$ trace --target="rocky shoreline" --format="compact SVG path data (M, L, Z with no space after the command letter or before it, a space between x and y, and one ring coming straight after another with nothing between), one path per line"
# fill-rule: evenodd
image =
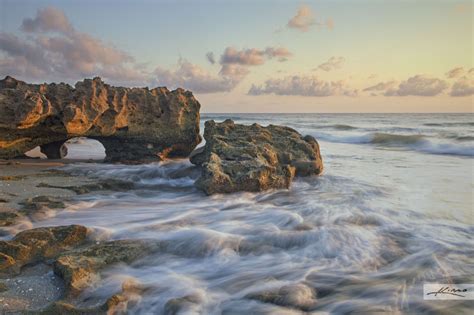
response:
M126 305L132 298L129 294L137 293L145 288L138 283L129 280L122 284L122 291L107 298L103 301L95 301L91 303L85 303L78 298L83 291L93 287L100 279L100 270L118 263L131 263L159 249L159 245L156 241L142 240L134 240L98 241L89 236L89 232L86 227L78 225L52 227L31 229L18 233L11 241L0 241L0 277L5 278L1 282L0 300L4 301L2 311L32 311L42 314L70 313L89 314L111 313L115 314L121 310L126 310ZM14 289L15 283L22 283L21 279L16 279L15 276L21 275L22 267L33 265L43 265L43 277L52 272L63 281L62 291L56 294L53 302L51 296L46 296L41 302L36 298L36 309L28 309L32 306L26 301L21 305L22 295L16 298L8 294L10 290ZM9 308L10 303L14 306L24 306L19 309ZM33 289L29 288L27 293L32 293ZM50 281L55 280L52 276Z
M78 314L117 314L125 311L127 303L135 298L142 288L139 283L130 279L124 282L120 290L103 301L81 302L78 297L81 292L93 286L100 278L100 270L118 263L129 263L156 250L157 243L149 240L127 240L107 241L96 239L90 229L77 225L37 228L31 229L33 222L39 222L54 212L64 210L68 201L76 195L99 191L104 193L129 190L132 184L124 181L112 180L102 181L82 176L72 175L56 169L65 164L40 160L11 160L0 163L0 170L4 175L0 179L0 232L3 240L0 240L0 312L51 314L73 313Z
M199 133L199 104L190 92L180 89L170 92L165 88L147 89L113 88L97 78L80 82L73 88L65 84L32 85L8 77L0 81L0 159L0 172L0 243L0 311L45 314L125 314L129 306L139 303L141 293L151 289L133 279L125 280L109 295L97 300L84 300L82 295L100 281L102 271L121 263L133 264L148 255L165 249L159 241L146 239L98 240L90 228L78 225L32 228L33 224L67 207L68 201L78 195L98 191L107 192L126 191L133 188L133 183L120 180L102 180L70 174L61 170L61 166L75 161L60 160L67 152L64 142L79 135L99 140L106 149L106 162L139 163L162 160L174 156L188 157L200 174L194 185L206 195L244 191L257 192L272 189L288 189L294 177L318 175L324 170L318 142L312 137L301 135L293 129L283 126L239 125L228 119L221 123L206 121L204 131L205 145L192 151L201 140ZM278 304L290 304L292 288L247 297ZM174 315L182 308L193 304L195 297L185 296L166 303L165 312ZM38 145L49 160L24 159L16 160L11 158L22 155ZM310 294L315 294L302 284L295 289ZM313 304L296 307L302 310L310 309Z

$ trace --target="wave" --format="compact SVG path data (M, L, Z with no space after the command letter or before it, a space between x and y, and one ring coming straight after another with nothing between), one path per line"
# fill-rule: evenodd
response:
M314 126L311 128L320 129L327 129L344 130L352 130L357 129L359 128L350 125L344 124L334 124L330 125L320 125Z
M396 134L378 133L374 133L370 142L370 143L374 144L391 145L409 145L419 143L425 141L425 135L402 135Z
M412 135L393 134L383 133L371 133L363 135L343 136L336 136L323 133L312 134L319 140L337 143L364 144L368 144L386 147L402 147L406 149L432 154L464 156L474 156L474 146L469 146L447 143L434 143L427 139L428 137L422 134Z
M453 127L460 126L458 127L467 126L474 126L474 122L450 122L448 123L427 123L423 124L424 126L441 127Z
M199 176L199 170L187 160L174 160L157 163L138 165L93 164L87 163L70 164L63 167L61 169L72 174L90 176L102 179L113 179L132 182L136 185L141 186L160 186L162 185L174 187L193 187L195 179Z
M383 133L371 133L363 135L345 136L335 136L323 133L320 133L315 135L317 139L325 140L331 142L345 143L364 144L394 145L415 144L424 141L426 136L422 135L406 135Z
M456 140L459 141L474 141L474 136L459 136L455 137Z
M451 144L438 144L428 143L416 149L418 151L425 153L441 155L452 155L461 156L474 157L474 147L470 147L462 146Z

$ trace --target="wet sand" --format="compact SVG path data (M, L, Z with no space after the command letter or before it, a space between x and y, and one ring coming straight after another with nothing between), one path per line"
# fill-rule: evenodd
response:
M36 159L26 159L24 160L0 160L0 211L10 211L21 208L21 204L26 199L41 196L47 196L66 199L76 195L72 190L66 188L46 187L45 186L52 186L63 187L83 185L95 182L89 178L78 176L71 176L56 169L69 163L73 163L82 162L79 160L63 160L59 161Z

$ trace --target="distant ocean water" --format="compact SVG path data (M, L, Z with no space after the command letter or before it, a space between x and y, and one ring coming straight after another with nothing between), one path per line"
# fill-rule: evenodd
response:
M136 184L131 191L79 196L63 211L45 221L35 222L34 226L81 224L95 228L98 235L112 239L135 238L154 238L163 241L164 251L136 265L115 267L107 272L98 289L87 293L91 296L105 295L122 276L133 276L157 289L143 296L142 302L132 311L138 314L163 314L166 303L174 298L193 296L193 303L186 305L188 313L217 314L299 314L297 309L257 301L247 298L258 292L277 289L288 284L304 284L317 290L315 311L338 314L382 312L416 314L468 314L472 306L471 302L447 301L442 303L423 300L422 284L428 281L474 283L474 212L473 208L474 174L474 114L202 114L201 121L232 119L238 123L281 124L293 127L301 133L313 135L320 143L325 169L323 176L296 179L290 190L206 196L193 187L198 173L186 159L146 165L112 165L78 163L63 167L74 174L85 174L92 177L128 180ZM82 140L69 146L72 157L86 157L103 154L93 142ZM298 296L304 302L309 296Z

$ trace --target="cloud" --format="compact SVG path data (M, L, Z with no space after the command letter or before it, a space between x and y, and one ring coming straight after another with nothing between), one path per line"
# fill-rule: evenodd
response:
M154 73L159 78L155 81L162 85L181 86L199 93L210 93L230 91L234 89L250 72L248 67L260 65L264 64L267 60L276 59L280 62L286 61L292 55L290 51L283 47L268 47L262 50L254 48L239 50L233 47L226 47L220 58L221 69L217 75L213 75L198 66L191 63L185 60L179 60L177 69L171 71L157 68ZM205 55L211 64L216 64L214 53L210 52Z
M359 95L359 90L357 89L345 89L342 91L342 95L346 96L355 97Z
M249 70L245 67L239 65L229 64L224 64L221 69L219 73L220 74L224 76L228 76L238 78L242 78L248 74Z
M437 78L424 75L415 75L400 83L399 84L395 81L382 82L364 89L363 92L370 92L374 96L381 95L376 92L379 92L385 96L436 96L442 94L449 86L447 81ZM453 97L461 97L474 95L474 71L471 67L470 71L466 71L461 67L456 67L446 73L447 78L458 78L450 88L449 95ZM466 75L461 74L466 73Z
M332 17L327 18L325 22L316 19L314 15L310 6L306 5L301 5L298 9L295 15L289 20L287 24L287 28L294 29L298 30L302 32L306 32L310 30L311 27L316 26L320 28L325 28L329 30L334 30L334 21Z
M440 94L449 87L446 81L436 78L424 75L416 75L411 77L397 85L396 81L381 82L373 86L367 88L362 91L381 91L386 96L435 96Z
M450 94L451 96L456 97L460 97L474 95L474 79L473 77L463 76L454 83L451 89Z
M199 93L210 93L232 91L249 73L249 67L264 64L267 60L276 59L280 62L286 61L292 55L290 51L283 47L268 47L262 50L254 48L239 50L233 47L226 47L219 61L221 68L218 74L214 75L199 67L185 60L179 60L177 69L173 70L166 70L158 67L153 74L158 77L154 81L162 85L181 86ZM214 53L210 52L205 55L211 64L216 64Z
M358 91L348 87L344 81L324 81L319 79L315 76L289 76L279 79L268 79L261 87L253 84L248 92L249 95L276 94L277 95L292 95L303 96L322 97L340 95L354 96L358 94Z
M206 55L207 60L212 64L215 64L216 62L215 57L213 52L208 52Z
M195 65L186 60L180 59L178 63L178 68L174 70L168 70L157 67L153 73L155 76L154 83L161 86L176 87L182 87L197 93L211 93L232 91L231 90L243 79L247 73L243 68L233 65L229 65L222 69L219 75L213 75L197 65Z
M389 81L387 82L381 82L377 84L364 89L363 91L385 91L391 89L393 89L397 84L397 82L395 81Z
M239 50L233 47L227 47L224 52L221 56L220 62L222 65L229 64L237 64L241 65L250 66L260 65L264 64L267 59L277 58L279 62L286 61L292 54L286 48L280 47L276 48L272 47L268 47L264 50L257 49L255 48Z
M264 49L258 49L254 48L241 50L231 47L226 48L220 59L221 70L214 74L186 60L179 60L177 68L168 70L158 67L152 72L148 67L137 63L133 57L127 53L88 34L77 31L62 11L52 7L38 10L35 18L24 18L21 28L23 34L17 35L6 33L0 33L0 73L12 75L28 81L61 81L72 82L87 77L100 76L113 84L130 85L146 85L154 83L174 87L183 87L199 93L209 93L229 91L235 88L249 73L248 67L263 64L268 61L274 59L280 62L286 61L292 55L289 50L283 47L268 47ZM210 64L218 63L213 53L210 52L205 55Z
M405 81L401 82L396 93L400 96L406 96L410 95L419 96L435 96L443 92L448 86L446 82L440 79L422 75L417 75L410 78Z
M276 58L277 58L279 62L282 62L287 61L288 58L292 56L292 53L287 49L283 47L273 48L275 47L267 47L264 52L264 53L269 59Z
M461 76L465 72L463 67L457 67L452 69L445 74L447 78L457 78Z
M463 3L459 3L454 6L454 12L460 14L462 14L470 12L472 4Z
M12 34L0 33L0 72L24 78L30 80L56 80L72 81L88 77L99 75L112 82L123 84L143 84L148 75L135 62L129 54L87 34L76 31L62 11L51 7L47 8L38 10L36 17L23 19L21 30L28 34L24 39Z
M294 16L288 21L287 25L290 29L291 28L297 29L304 32L308 31L310 27L316 23L314 16L310 7L306 5L302 5L298 10L295 16Z
M345 61L345 59L346 58L333 56L327 61L319 65L317 68L313 69L314 70L322 70L327 72L330 71L337 69L340 69L343 65Z
M333 30L334 28L335 27L333 17L332 19L331 17L327 19L326 22L326 26L328 30Z
M0 48L5 54L13 59L15 57L31 64L31 66L39 69L48 70L47 63L48 63L43 49L34 43L24 41L15 35L6 33L0 33Z
M52 7L48 7L43 9L39 9L35 18L34 19L28 18L24 19L22 24L21 29L26 32L58 32L66 34L67 33L74 32L74 30L68 19L62 11L56 8Z
M264 51L253 48L251 49L247 49L239 51L233 47L227 47L222 55L220 60L221 64L229 64L252 65L259 65L264 64L265 60Z

